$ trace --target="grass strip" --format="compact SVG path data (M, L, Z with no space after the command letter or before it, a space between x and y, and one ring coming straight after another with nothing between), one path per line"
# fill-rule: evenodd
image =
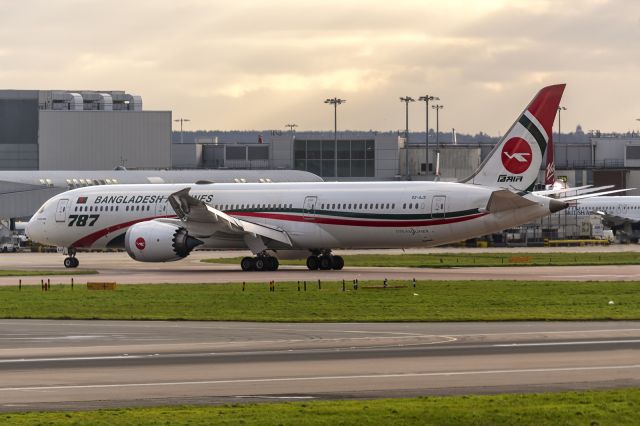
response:
M548 253L469 253L423 254L400 254L396 255L374 254L344 255L345 265L356 267L402 267L433 268L508 266L558 266L619 265L640 264L640 253L632 252L623 252L611 253L607 252L577 253L552 252ZM239 264L242 257L216 258L201 260L208 263ZM284 265L306 265L306 260L281 260L280 263Z
M321 282L319 290L317 281L302 283L275 283L275 291L270 291L268 283L247 283L243 289L243 283L227 284L181 284L123 285L112 291L91 291L77 284L72 291L69 284L52 284L50 291L42 292L39 286L0 287L0 318L187 320L219 320L285 322L333 322L448 321L563 320L640 320L640 282L476 281L419 281L414 289L410 281L389 280L388 285L395 288L382 289L382 282L370 281L359 283L359 290L354 290L351 282L347 282L343 291L342 282Z
M390 399L355 401L324 401L213 406L206 407L190 406L101 410L69 412L41 412L0 414L0 418L5 424L18 425L47 424L77 424L108 425L121 424L154 425L160 424L219 425L279 425L286 424L325 425L426 425L545 425L549 424L576 425L637 425L640 421L640 389L618 389L616 390L530 394L512 394L468 396L425 397L406 399Z
M0 270L0 276L39 276L43 275L50 276L83 275L89 275L99 273L95 270L83 269L75 269L73 270Z

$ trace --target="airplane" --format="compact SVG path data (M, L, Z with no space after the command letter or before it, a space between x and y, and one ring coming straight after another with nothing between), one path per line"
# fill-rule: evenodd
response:
M78 267L77 248L124 247L132 259L145 262L167 262L185 258L195 248L218 249L250 249L254 256L243 258L240 265L243 270L276 270L279 265L278 258L303 251L309 270L343 269L344 258L332 254L332 249L431 247L492 233L537 219L568 207L566 202L526 192L534 186L565 84L542 88L474 174L463 183L418 181L412 182L324 182L253 184L161 184L115 185L78 188L52 197L34 214L27 225L26 234L34 241L63 248L65 267Z
M581 200L575 205L570 207L566 214L581 216L598 215L602 220L602 224L614 231L614 234L635 243L639 242L640 236L640 196L609 196L607 197L596 197L592 199Z

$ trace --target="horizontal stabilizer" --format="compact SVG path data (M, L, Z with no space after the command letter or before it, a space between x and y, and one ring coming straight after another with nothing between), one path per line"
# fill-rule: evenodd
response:
M508 190L497 190L492 193L487 205L487 210L492 213L496 213L509 210L512 210L524 207L535 205L536 203L512 192Z
M585 185L585 186L565 188L552 189L546 190L537 191L533 191L534 195L546 196L575 191L579 191L584 190L593 186L594 185ZM607 189L613 186L608 186L607 187L603 187L600 189Z
M635 188L629 188L625 189L620 189L601 192L584 194L568 197L558 198L558 200L565 201L573 201L583 199L592 198L596 198L599 196L606 195L634 190Z

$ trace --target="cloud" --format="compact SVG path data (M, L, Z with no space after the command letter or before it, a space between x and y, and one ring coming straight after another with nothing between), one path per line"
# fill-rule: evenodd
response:
M171 109L194 120L190 123L197 128L279 128L282 122L294 120L304 129L331 128L331 114L321 100L336 95L350 100L340 111L341 125L353 129L393 130L404 126L404 111L397 96L435 93L447 107L442 113L442 125L468 132L484 131L492 134L501 133L542 84L567 82L567 113L563 115L563 129L581 123L587 128L622 131L637 114L639 58L640 4L633 0L556 0L488 1L457 0L442 2L420 0L389 2L378 0L312 0L301 2L287 0L230 2L203 0L168 1L28 0L0 3L0 71L6 88L114 88L141 94L148 109ZM424 105L411 106L410 124L423 128Z

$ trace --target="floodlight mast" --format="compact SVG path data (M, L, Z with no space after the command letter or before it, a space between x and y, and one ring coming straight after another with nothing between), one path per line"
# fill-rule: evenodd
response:
M187 118L181 118L173 120L176 122L180 122L180 143L183 144L183 123L186 122L190 122L191 120Z
M405 161L406 175L408 180L410 175L409 168L409 130L408 115L409 117L408 109L409 103L416 101L412 97L408 96L403 97L399 97L400 101L405 103L406 116L405 137Z
M298 125L293 123L288 123L290 124L285 124L285 127L288 127L290 132L290 133L294 133L294 128L297 127L298 127Z
M346 100L335 97L333 98L328 98L323 102L326 104L330 104L334 106L334 175L337 179L338 175L338 164L337 159L338 155L337 138L337 106L341 104L346 103Z
M429 101L439 101L441 98L431 95L419 96L419 101L424 101L426 105L426 140L425 144L426 148L426 157L425 174L428 178L429 174L429 116Z

